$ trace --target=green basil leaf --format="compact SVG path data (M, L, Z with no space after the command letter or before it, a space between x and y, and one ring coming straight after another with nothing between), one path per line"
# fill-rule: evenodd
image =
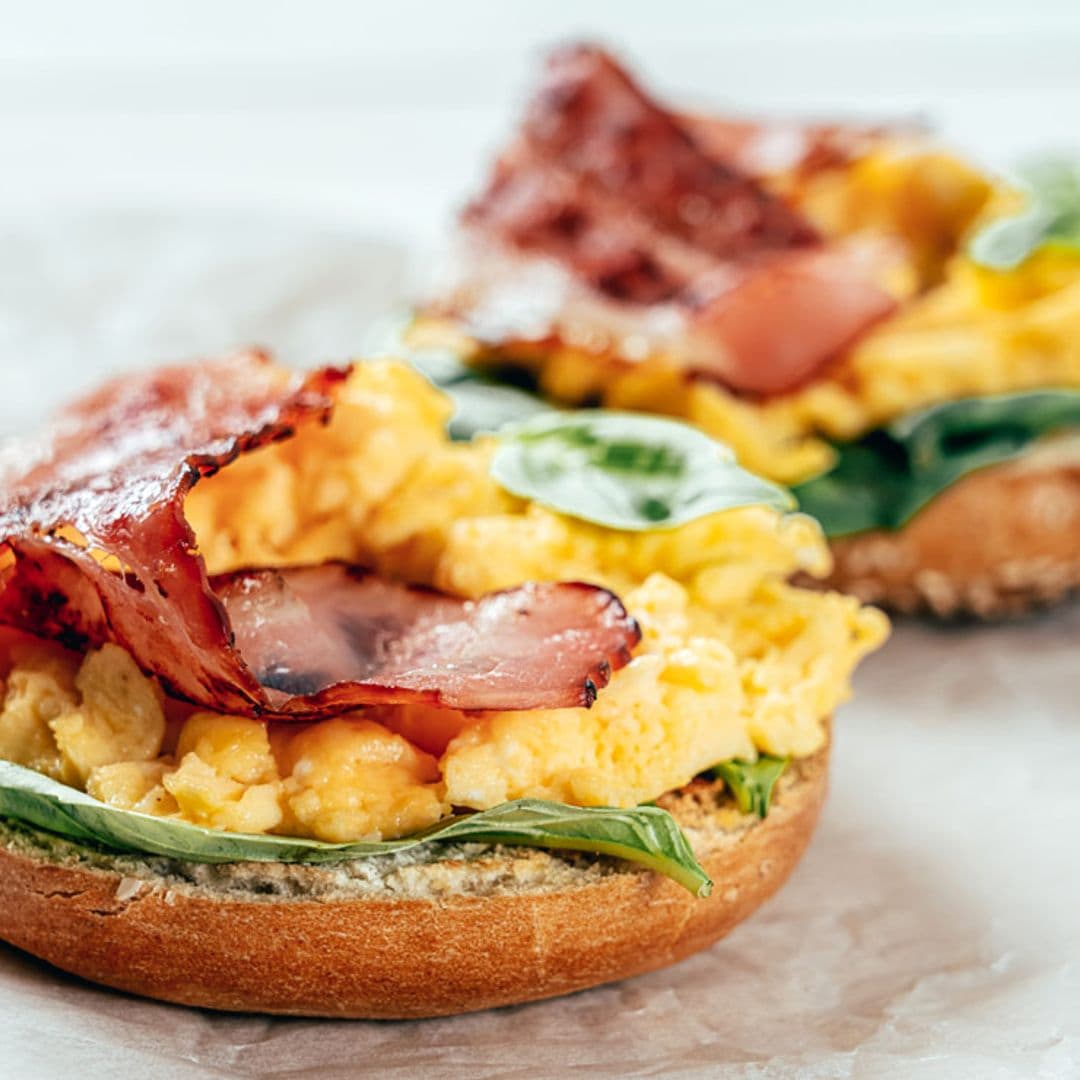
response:
M1080 390L1063 388L956 400L908 415L854 443L837 447L837 462L831 470L800 485L793 490L802 510L818 519L828 536L840 536L877 528L897 530L942 491L977 469L1010 461L1027 451L1036 440L1055 433L1080 428Z
M1058 160L1046 160L1025 166L1017 172L1028 191L1028 204L1017 214L990 222L974 235L968 246L968 255L977 263L991 269L1005 271L1015 269L1039 249L1051 245L1080 250L1080 163Z
M108 806L79 791L19 765L0 760L0 817L12 818L79 842L91 842L116 851L159 855L192 862L217 863L247 861L327 863L398 852L430 842L479 842L592 852L628 860L668 876L698 896L708 895L712 883L697 861L681 829L669 813L653 805L629 809L573 807L534 799L515 800L486 811L448 818L408 838L379 842L335 843L279 836L226 833L167 818L160 818Z
M775 783L790 762L790 758L762 755L754 762L733 760L719 764L711 771L728 785L742 813L752 813L763 819L767 816Z
M673 527L714 512L758 503L786 511L795 508L790 493L738 467L730 450L686 423L640 414L595 409L542 415L502 429L491 472L495 480L511 493L528 498L573 517L615 529L639 531Z

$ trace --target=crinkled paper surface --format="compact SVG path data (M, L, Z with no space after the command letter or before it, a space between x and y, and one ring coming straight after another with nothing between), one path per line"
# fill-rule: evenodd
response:
M1080 1076L1080 605L1006 627L942 629L907 623L858 676L856 700L838 716L831 798L811 850L782 893L717 947L672 969L562 1000L459 1018L415 1023L319 1022L224 1016L146 1002L81 984L0 946L0 1071L9 1076L313 1076L513 1077L559 1075L936 1078L959 1080ZM393 247L286 223L221 216L175 217L133 215L0 227L0 433L35 423L45 407L115 369L259 340L296 362L342 359L357 348L370 317L400 297L405 255Z

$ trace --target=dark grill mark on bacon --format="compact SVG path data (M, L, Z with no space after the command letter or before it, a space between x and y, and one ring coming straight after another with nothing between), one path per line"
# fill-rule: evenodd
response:
M298 672L285 664L277 664L257 671L257 679L260 685L266 689L278 691L290 696L306 696L315 695L332 681L323 671Z
M301 376L274 366L263 353L246 354L117 379L71 407L0 476L0 623L78 648L111 640L129 651L143 670L157 676L170 691L208 709L249 715L312 718L380 701L453 701L460 708L535 708L586 705L611 666L626 663L640 632L614 595L577 584L530 586L471 604L427 590L383 582L364 571L342 566L251 572L211 582L182 509L190 487L245 452L290 436L304 425L327 421L343 372L331 368ZM444 663L452 645L470 662L466 672ZM81 541L59 535L73 527Z

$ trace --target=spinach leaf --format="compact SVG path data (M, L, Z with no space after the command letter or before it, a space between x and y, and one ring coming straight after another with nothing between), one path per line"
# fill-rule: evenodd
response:
M732 760L716 766L711 772L726 782L742 813L753 813L763 820L767 816L775 783L790 762L789 757L779 758L762 754L755 762Z
M644 806L631 809L581 808L533 799L520 799L485 811L448 818L410 837L384 842L333 843L278 836L227 833L168 818L160 818L108 806L79 791L19 765L0 760L0 817L9 817L79 842L91 842L115 851L153 854L194 862L267 861L325 863L393 853L431 842L483 842L591 852L622 858L668 876L697 896L707 896L712 886L674 818L660 807Z
M968 247L968 253L972 260L990 269L1006 271L1015 269L1043 246L1063 246L1080 252L1080 163L1057 160L1048 160L1022 168L1019 174L1028 191L1028 204L1016 214L990 222L973 237Z
M1053 389L1012 394L970 398L942 404L901 418L857 442L838 447L837 463L831 470L793 489L802 510L818 519L828 536L840 536L876 528L899 529L939 493L975 470L1014 459L1041 437L1080 426L1080 389Z
M574 517L614 529L641 531L672 527L714 512L758 503L786 511L795 507L789 493L739 467L729 449L688 424L641 414L592 409L575 412L546 414L503 428L492 466L493 479L510 492Z

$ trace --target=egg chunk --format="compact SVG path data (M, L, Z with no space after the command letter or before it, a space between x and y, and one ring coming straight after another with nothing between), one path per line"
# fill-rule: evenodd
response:
M328 841L373 840L407 835L436 822L449 811L435 758L378 724L362 718L343 718L321 722L292 737L284 737L280 752L288 774L284 793L289 815L300 833Z
M164 696L157 684L145 678L125 650L109 643L81 659L51 644L26 641L13 645L0 718L0 755L65 782L83 785L96 768L119 762L152 760L160 753L165 733Z

